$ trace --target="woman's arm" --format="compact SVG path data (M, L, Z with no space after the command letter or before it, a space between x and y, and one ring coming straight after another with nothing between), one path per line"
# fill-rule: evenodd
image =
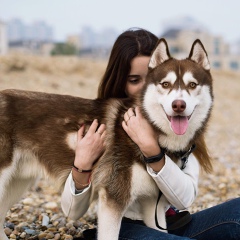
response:
M123 128L129 136L138 146L145 157L149 157L158 155L161 151L160 147L158 143L158 136L152 127L148 122L142 115L140 111L139 107L135 107L135 113L132 107L124 114L124 120L122 123ZM149 164L154 171L156 172L160 171L163 167L165 163L165 157L163 157L160 161L153 163Z
M197 195L198 191L198 185L199 173L200 169L199 164L197 160L193 154L190 154L186 166L183 170L167 156L165 156L165 164L163 168L159 172L155 172L148 164L147 169L150 175L152 176L159 188L171 204L180 210L188 208L194 201Z
M61 206L64 214L68 217L74 220L76 220L83 216L89 208L90 202L89 202L91 194L91 184L86 188L81 191L80 193L76 193L76 190L74 182L72 178L72 174L70 173L65 184L64 189L61 196Z
M65 184L64 189L62 194L61 203L62 209L65 215L73 219L77 219L81 217L88 210L90 197L91 193L90 194L91 170L95 162L96 162L103 152L105 148L105 144L106 126L103 124L99 125L97 120L94 120L90 127L85 136L84 135L84 124L79 130L77 136L77 142L76 146L75 155L74 166L77 168L73 168Z
M179 209L184 209L190 206L196 197L198 186L199 168L199 164L196 158L191 154L188 161L186 168L183 170L176 164L166 155L156 163L147 164L147 169L149 173L153 178L157 184L159 188L168 200L174 206ZM131 108L125 113L124 118L122 125L124 129L132 140L137 144L145 157L149 157L158 155L161 151L161 150L158 144L158 137L154 131L152 127L148 122L142 115L138 107L136 107L135 111Z
M97 120L95 119L88 130L84 137L84 124L79 130L77 136L77 143L75 152L75 156L74 165L77 169L87 171L92 169L93 165L98 159L101 155L103 153L104 149L106 130L105 132L106 126L103 124L99 125ZM76 189L81 190L85 188L85 187L89 185L90 181L91 172L79 172L74 168L72 172L73 179L75 183Z

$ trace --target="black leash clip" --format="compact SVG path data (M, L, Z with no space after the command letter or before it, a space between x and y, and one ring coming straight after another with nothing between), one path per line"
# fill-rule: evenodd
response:
M196 147L196 146L194 143L190 148L181 158L182 164L181 169L184 169L185 168L188 161L188 159L189 155L193 152Z

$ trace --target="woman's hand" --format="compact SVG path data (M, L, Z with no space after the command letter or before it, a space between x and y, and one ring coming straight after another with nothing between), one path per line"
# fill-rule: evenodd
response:
M124 115L124 121L122 122L122 126L123 128L129 136L138 146L145 157L150 157L158 155L161 151L161 150L158 143L158 136L155 132L153 128L149 123L142 115L138 106L135 109L135 112L133 108L128 109L128 110ZM161 170L165 163L165 158L162 159L158 159L162 161L160 161L153 163L149 164L149 165L153 170L157 172Z
M106 128L105 124L101 124L98 129L98 121L95 119L91 125L85 136L84 137L84 132L85 128L83 124L79 130L77 136L77 144L76 148L75 155L74 165L79 168L85 170L92 169L93 165L97 159L101 156L105 148L105 144Z
M142 115L140 111L139 107L135 107L135 113L133 108L129 108L127 112L124 115L124 120L122 123L122 125L124 129L132 140L138 145L141 151L144 155L146 157L148 157L156 155L160 153L160 148L158 144L158 141L157 136L153 128L149 123Z

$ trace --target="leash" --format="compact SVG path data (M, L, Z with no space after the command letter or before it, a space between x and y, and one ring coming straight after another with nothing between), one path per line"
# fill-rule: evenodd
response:
M159 202L162 195L162 192L159 190L158 198L156 203L155 212L155 223L158 228L162 230L169 230L169 231L178 229L184 226L191 221L192 217L188 210L187 211L177 212L176 215L172 216L173 217L168 217L168 223L171 224L169 227L165 228L161 227L158 222L157 213L157 207ZM194 143L190 148L181 158L182 163L181 170L182 170L185 168L188 161L188 158L189 156L193 151L196 147L196 146Z

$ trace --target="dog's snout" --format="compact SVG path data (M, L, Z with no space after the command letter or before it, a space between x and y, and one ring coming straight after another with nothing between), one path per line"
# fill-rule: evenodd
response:
M174 100L172 103L172 108L174 112L179 113L183 112L186 108L186 104L185 101L181 100Z

